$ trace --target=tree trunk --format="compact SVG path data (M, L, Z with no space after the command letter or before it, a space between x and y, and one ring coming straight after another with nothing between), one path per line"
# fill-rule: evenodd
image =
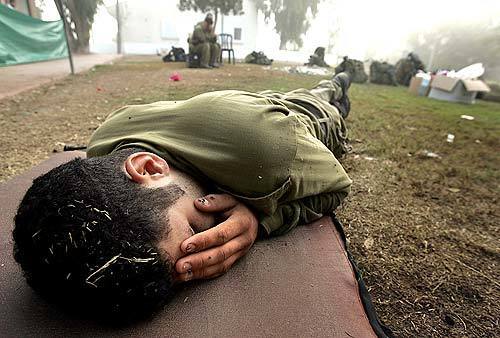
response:
M90 52L89 50L90 32L91 26L90 28L86 20L83 21L78 18L76 19L78 20L74 20L75 24L75 29L78 37L77 48L76 52L79 53L83 53L87 54Z
M282 50L286 50L286 45L287 41L286 38L283 33L281 34L280 35L280 45L279 49Z
M117 30L117 34L116 38L117 44L117 54L122 54L122 38L121 29L122 27L121 22L120 5L119 0L116 0L116 12Z
M66 4L71 16L71 23L75 27L71 27L73 34L70 34L70 43L73 50L77 53L89 53L90 27L86 18L84 18L78 15L79 11L78 6L75 2L79 0L67 0ZM76 40L74 35L76 33Z
M215 34L215 31L218 19L218 11L217 7L214 11L214 20L213 31Z

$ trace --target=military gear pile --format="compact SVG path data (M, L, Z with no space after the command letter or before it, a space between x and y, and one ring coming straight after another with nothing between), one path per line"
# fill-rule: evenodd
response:
M341 62L335 69L335 74L343 72L347 72L351 74L352 82L359 83L364 83L369 79L364 69L364 65L362 61L357 60L353 59L349 59L346 55Z
M409 53L407 57L399 60L395 66L395 75L397 83L405 86L409 86L410 81L413 76L420 70L425 71L425 66L417 55L413 53Z
M373 83L387 85L397 86L395 75L395 66L385 62L374 61L370 66L370 82Z
M187 56L184 49L172 46L172 48L169 53L163 56L162 58L163 62L184 62L187 60Z
M309 60L308 62L303 65L310 66L329 67L330 67L324 60L325 52L325 48L323 47L317 47L313 55L310 55Z
M264 65L271 65L273 61L273 59L269 59L263 52L257 52L253 51L252 53L248 54L245 58L245 63L255 64Z

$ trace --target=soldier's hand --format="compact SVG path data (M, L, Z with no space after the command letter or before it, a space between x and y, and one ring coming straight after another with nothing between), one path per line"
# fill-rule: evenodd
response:
M224 221L212 228L186 239L181 245L181 250L188 255L176 261L176 270L179 274L178 279L183 281L212 278L222 275L241 257L250 249L256 239L258 230L258 220L250 209L230 195L226 194L212 194L199 199L194 202L197 209L203 212L215 213L223 215Z

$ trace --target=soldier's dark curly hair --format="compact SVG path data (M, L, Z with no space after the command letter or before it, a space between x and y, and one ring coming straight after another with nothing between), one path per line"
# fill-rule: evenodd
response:
M142 317L151 314L168 300L173 287L173 262L166 254L158 251L157 242L168 235L166 211L185 192L174 184L165 189L153 189L145 188L127 178L121 170L124 160L131 154L142 149L123 149L107 156L85 159L75 159L56 168L35 180L21 202L15 217L15 226L13 232L15 260L21 265L28 283L48 300L115 320Z

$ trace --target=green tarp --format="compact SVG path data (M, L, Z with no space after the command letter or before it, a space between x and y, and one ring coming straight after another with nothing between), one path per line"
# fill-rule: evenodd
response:
M15 10L10 9L4 5L0 5L0 66L41 61L52 59L62 58L67 56L67 47L64 34L64 29L62 20L49 22L39 20L23 14Z

